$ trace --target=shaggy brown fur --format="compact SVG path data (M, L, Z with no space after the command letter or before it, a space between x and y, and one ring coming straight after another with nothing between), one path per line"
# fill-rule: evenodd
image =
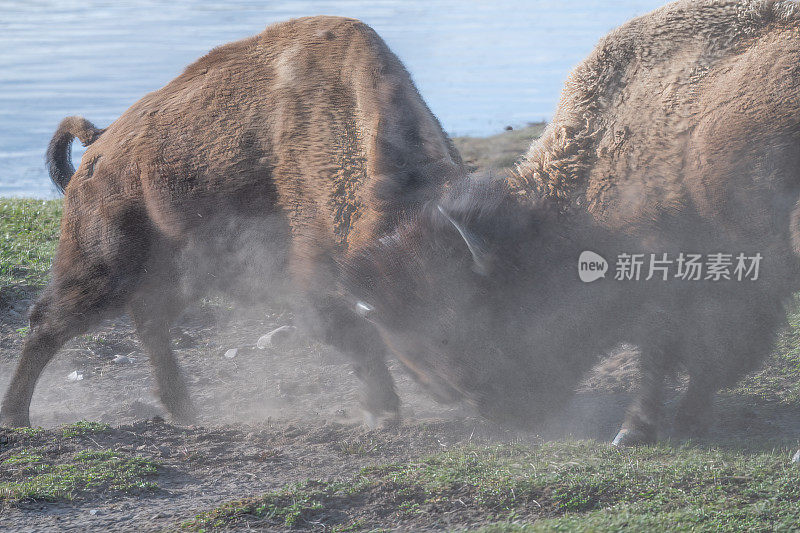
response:
M681 365L690 373L690 386L678 412L676 430L692 434L707 426L710 403L716 390L733 383L764 359L785 316L782 303L798 286L800 199L800 4L795 1L701 1L679 1L628 23L607 36L569 78L554 120L505 183L449 190L440 202L453 223L435 211L427 212L364 255L350 283L354 293L372 301L375 320L391 344L412 358L429 358L419 363L491 416L505 413L531 421L550 414L599 356L622 341L641 348L640 391L624 425L620 443L652 442L660 425L661 393L665 375ZM581 250L597 251L613 263L619 253L698 253L763 254L759 281L616 281L610 278L586 285L577 279L576 268ZM383 270L413 286L399 289L379 276L366 285L358 279ZM463 239L482 256L476 274ZM466 326L455 317L471 317Z
M651 347L657 355L643 354L643 389L624 426L628 441L653 440L658 419L659 393L664 372L680 361L690 370L691 385L679 412L678 429L703 427L712 394L758 364L769 351L775 329L783 321L779 303L797 286L797 259L792 252L800 250L800 5L797 1L704 1L679 1L630 22L605 37L587 59L575 69L567 83L554 120L518 166L514 184L523 194L552 199L566 212L588 212L598 224L640 239L642 251L761 252L765 257L759 288L750 286L674 288L671 296L682 295L662 305L670 330L664 341Z
M349 254L382 235L440 193L446 182L465 173L459 156L418 93L400 61L370 28L356 20L333 17L310 17L273 25L259 35L217 48L194 63L163 88L144 96L103 132L79 117L64 120L47 151L53 182L65 188L64 214L51 282L31 311L31 329L17 370L2 403L2 423L27 426L30 400L39 374L63 343L106 317L129 310L153 364L161 398L170 413L180 419L191 418L192 408L169 343L169 325L189 301L216 288L243 299L258 300L278 293L294 298L299 308L315 312L306 319L320 337L353 356L358 373L366 385L365 406L370 412L396 411L398 401L383 358L385 349L373 328L359 319L340 296L337 265ZM73 176L67 149L74 135L90 145Z

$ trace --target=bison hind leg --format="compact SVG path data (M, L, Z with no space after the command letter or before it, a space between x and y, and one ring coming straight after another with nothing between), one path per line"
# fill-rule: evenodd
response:
M185 380L171 346L169 328L183 309L185 302L175 287L166 285L142 292L131 302L130 312L136 326L137 334L148 356L155 375L157 386L157 393L162 404L175 422L185 424L195 423L197 414L189 395Z
M734 301L727 305L725 314L716 320L711 320L703 326L703 342L698 345L695 353L687 353L683 358L689 374L690 380L686 393L679 403L673 426L673 434L679 438L699 436L707 432L713 422L713 401L717 391L734 385L745 375L759 366L773 349L777 332L785 320L785 311L778 298L772 300L760 299L755 294L744 303Z
M57 256L53 279L30 310L30 331L24 342L21 358L6 392L0 410L0 424L15 427L30 426L29 409L36 383L45 367L67 341L87 331L105 318L121 311L119 289L102 268L59 268L59 256Z

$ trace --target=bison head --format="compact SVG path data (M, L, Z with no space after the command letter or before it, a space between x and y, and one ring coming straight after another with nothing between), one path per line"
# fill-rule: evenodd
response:
M589 337L579 329L599 299L598 289L580 282L577 273L577 259L584 249L597 249L602 242L595 229L571 216L569 223L545 201L532 201L513 194L504 181L473 178L450 188L439 201L430 203L422 212L364 251L348 265L348 284L357 312L375 324L389 347L419 381L445 397L459 396L468 400L490 419L529 426L561 404L570 395L581 373L592 364L584 353L575 352Z

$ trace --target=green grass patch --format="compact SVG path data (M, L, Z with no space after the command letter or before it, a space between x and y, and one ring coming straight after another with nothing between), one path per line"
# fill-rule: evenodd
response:
M0 198L0 253L0 287L20 285L43 285L46 281L58 238L62 207L61 199L46 201L27 199Z
M26 438L35 437L44 433L45 431L44 429L37 427L21 427L17 428L5 428L5 430L16 436Z
M0 480L13 479L13 481L0 481L0 501L14 503L24 501L69 501L98 493L136 493L157 489L156 484L148 480L157 473L157 464L144 458L125 455L112 450L85 450L63 454L51 447L31 447L9 453L0 463Z
M111 427L107 424L90 421L80 421L63 427L62 432L62 436L65 438L88 435L96 433L102 433L110 431Z
M231 502L202 514L182 525L189 529L202 530L231 528L244 523L296 528L365 529L403 524L418 527L444 527L441 516L468 525L495 523L483 531L552 530L574 531L578 530L640 528L664 529L674 523L690 529L781 529L800 523L800 484L796 483L800 468L789 463L789 449L750 452L691 446L671 447L664 445L622 451L605 444L586 442L560 442L531 448L519 446L469 447L422 458L411 464L395 464L365 469L345 482L312 480L255 498Z

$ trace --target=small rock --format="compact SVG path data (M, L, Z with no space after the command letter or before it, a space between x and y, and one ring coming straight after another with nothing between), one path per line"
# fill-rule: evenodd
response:
M509 125L505 127L505 131L513 131L513 127Z
M228 350L224 353L224 357L230 359L235 358L238 352L238 348L233 348Z
M287 338L296 331L296 327L294 326L285 325L277 328L259 338L256 344L257 348L262 349L277 345L278 343Z
M123 355L117 354L119 355L115 355L111 362L115 364L129 364L134 362L134 359L129 357L130 356Z
M89 512L90 515L94 516L100 513L98 509L93 509L89 511Z
M80 381L84 379L84 377L83 372L76 370L69 374L66 379L69 381Z

